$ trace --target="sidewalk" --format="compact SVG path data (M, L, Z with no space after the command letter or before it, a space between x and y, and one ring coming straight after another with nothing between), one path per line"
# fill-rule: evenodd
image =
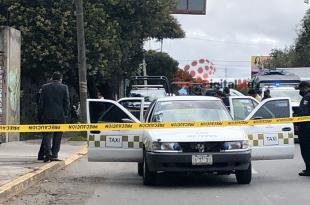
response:
M57 165L57 162L47 163L43 163L43 161L38 161L37 158L38 151L40 147L41 140L30 140L28 141L12 142L0 144L0 188L6 186L13 181L30 173L34 173L38 172L42 169L46 170L55 165ZM85 146L86 142L71 142L64 139L63 140L61 145L61 149L59 154L59 158L64 160L76 155L81 150L83 146ZM73 157L72 161L78 159L78 157ZM65 160L63 164L68 164Z

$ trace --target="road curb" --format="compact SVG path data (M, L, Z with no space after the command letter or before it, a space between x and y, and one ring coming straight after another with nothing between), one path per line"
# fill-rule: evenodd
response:
M62 161L56 162L52 162L44 165L35 170L17 178L5 184L0 187L0 203L2 203L12 197L21 193L33 185L37 182L43 179L49 174L62 168L63 168L87 154L87 145L82 145L84 146L80 150L69 157Z

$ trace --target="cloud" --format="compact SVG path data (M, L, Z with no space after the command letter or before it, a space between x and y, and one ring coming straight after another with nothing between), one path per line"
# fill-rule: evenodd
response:
M225 0L207 0L207 11L205 16L183 15L175 15L179 21L186 33L186 38L179 40L164 40L163 50L179 61L182 65L191 60L206 57L210 59L214 59L214 63L224 65L227 67L245 67L250 68L250 61L251 55L268 55L273 48L284 48L292 44L297 36L297 31L301 21L309 5L300 0L235 0L231 1ZM148 48L159 48L160 44L153 42ZM243 74L248 75L248 70Z

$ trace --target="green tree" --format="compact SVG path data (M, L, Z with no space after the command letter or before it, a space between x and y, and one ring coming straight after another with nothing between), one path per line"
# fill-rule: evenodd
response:
M310 10L308 10L305 15L302 21L300 30L298 32L298 36L295 43L294 48L295 54L296 52L295 61L295 66L305 67L309 67L310 65Z
M146 39L151 38L161 39L164 38L181 38L185 35L179 24L170 14L174 4L174 0L138 0L134 1L112 0L89 0L84 1L85 13L85 26L87 66L90 88L94 90L95 84L99 81L110 86L117 95L122 79L130 76L137 71L143 58L143 44ZM0 25L8 25L14 27L22 32L22 79L29 78L39 85L46 81L53 71L58 70L64 73L64 79L66 83L78 89L76 34L76 23L74 11L74 6L71 1L65 0L33 0L29 1L11 0L0 0ZM22 82L22 90L25 86Z
M127 78L135 73L139 67L139 65L142 61L143 57L143 45L145 40L149 38L154 38L158 39L167 38L181 38L186 36L175 19L170 14L173 8L174 1L170 0L147 0L149 1L142 0L134 1L108 0L103 3L110 9L108 12L112 19L115 19L118 23L120 29L119 32L119 48L121 55L118 59L121 62L117 62L112 70L113 78L113 82L121 82L122 78ZM118 83L115 88L116 91L120 87Z
M85 22L88 76L92 76L101 75L102 79L108 82L119 82L122 78L130 75L137 70L143 58L143 42L148 38L171 38L184 37L184 33L174 18L170 16L170 12L173 6L173 0L151 0L147 1L143 0L132 1L112 0L89 0L84 2L85 10ZM74 6L71 1L63 0L55 0L51 1L43 0L24 1L14 0L1 0L0 24L9 25L21 30L22 34L22 68L23 76L31 77L35 81L41 80L45 81L48 76L55 70L60 70L69 78L68 81L77 87L76 25L75 23Z
M273 49L270 54L270 55L272 58L267 62L265 67L272 68L294 67L296 64L296 54L294 49L292 48L288 48L283 50L277 49Z
M297 38L294 43L293 45L292 45L288 48L282 50L280 49L276 49L272 50L270 55L274 58L269 62L271 66L276 67L309 67L310 65L310 10L308 10L305 15L301 23Z
M172 81L174 76L175 76L177 71L178 71L178 67L179 63L168 55L167 53L158 52L151 50L150 50L145 53L145 58L147 66L146 65L147 70L147 74L150 76L165 76L170 80L168 81Z

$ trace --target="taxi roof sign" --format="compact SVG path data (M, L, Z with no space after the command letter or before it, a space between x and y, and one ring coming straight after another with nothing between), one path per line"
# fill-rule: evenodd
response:
M176 0L176 7L173 13L174 14L186 14L201 15L205 15L206 13L206 1L208 0Z

